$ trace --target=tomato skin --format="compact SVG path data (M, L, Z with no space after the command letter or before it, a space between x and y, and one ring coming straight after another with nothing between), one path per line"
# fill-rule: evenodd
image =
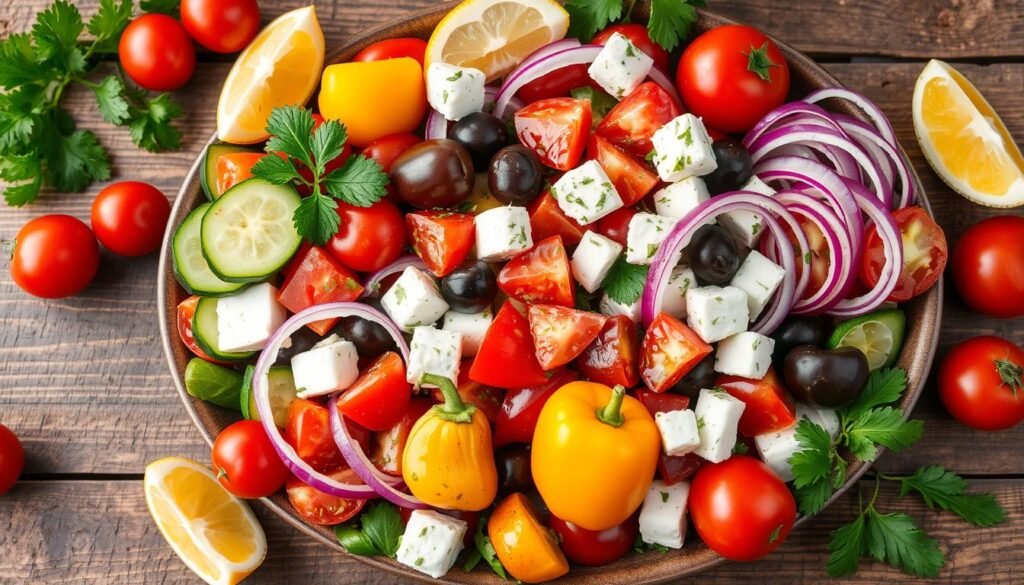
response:
M600 90L600 86L592 80L588 72L588 65L581 64L568 66L546 74L528 83L517 92L518 97L526 103L531 103L545 99L569 96L572 89L584 87L591 87Z
M180 339L187 349L200 358L212 363L221 364L227 363L212 358L201 349L195 339L192 327L194 314L196 310L200 297L196 295L192 295L177 305L177 327Z
M329 253L321 247L312 246L301 248L291 266L289 266L278 296L278 301L293 314L315 305L336 302L354 301L360 297L364 289L357 279L356 275L343 266ZM339 321L337 317L307 323L307 327L323 337Z
M284 438L293 447L300 458L316 470L323 473L329 472L345 465L345 461L334 440L329 425L329 413L326 407L308 399L295 399L289 405Z
M637 365L639 358L639 343L636 324L629 318L623 315L609 317L594 342L583 351L577 360L577 365L583 377L591 381L598 382L609 386L622 385L629 389L639 382Z
M601 566L618 560L631 550L639 532L638 515L634 515L621 524L601 531L594 531L586 529L552 515L549 522L551 527L559 537L562 551L569 560L584 566Z
M533 240L539 241L554 236L559 236L565 245L570 246L578 244L582 239L585 229L574 219L566 215L559 206L557 200L547 191L530 203L528 207Z
M993 217L982 221L967 229L954 246L951 266L957 291L969 307L976 311L995 317L1010 318L1024 315L1024 245L1024 217L1007 215Z
M215 191L222 194L235 185L253 176L251 171L253 166L266 155L265 153L251 152L224 153L218 157L215 163Z
M748 131L769 112L784 103L790 87L789 67L782 52L766 35L754 28L742 25L725 25L709 30L693 40L683 53L677 69L676 83L686 107L695 115L702 118L708 126L727 133L739 133ZM750 69L750 52L766 47L766 54L771 63L765 71L771 80L765 80Z
M555 305L545 305L535 304L528 307L528 318L538 360L544 370L550 370L563 365L573 360L581 354L599 334L607 320L606 316L586 311L577 310Z
M788 536L796 517L796 504L791 492L766 464L752 457L737 455L721 463L709 463L702 466L693 479L688 503L693 523L702 540L713 550L727 559L737 561L753 561L764 557L777 548Z
M0 496L4 495L13 487L24 468L24 449L18 437L6 425L0 424Z
M440 210L409 212L405 217L405 223L414 251L424 262L430 271L439 278L446 276L452 272L465 260L475 243L475 226L473 216Z
M406 369L401 357L393 352L386 352L373 361L347 390L343 392L337 403L337 407L344 416L372 431L384 431L398 423L408 406L413 387L406 381Z
M664 313L659 313L652 322L645 333L641 346L640 376L653 392L665 392L673 386L700 361L712 352L713 348L702 340L695 332L678 320Z
M599 136L593 135L590 140L587 153L588 157L597 160L608 176L622 199L625 206L631 206L643 199L659 182L659 176L642 162Z
M402 477L402 458L409 433L415 424L431 407L434 403L430 400L423 398L417 397L411 399L399 421L386 430L374 434L371 446L368 452L371 460L378 469L386 474L398 477Z
M286 481L286 490L289 501L295 511L303 520L314 525L331 526L348 521L360 512L369 500L361 499L346 499L324 493L306 484L296 477L292 476ZM348 484L360 485L364 483L354 471L348 468L343 468L327 475L337 481Z
M379 61L404 57L409 57L416 60L423 66L427 42L421 39L410 37L381 40L368 46L355 55L351 60L360 62Z
M1024 350L1007 340L993 336L979 336L967 340L954 347L941 362L938 379L939 395L947 411L960 422L975 429L989 431L1008 429L1024 421L1024 395L1021 391L1018 369L1016 380L1012 374L1012 366L1024 366ZM997 364L1001 361L1011 365L1009 379L1002 378Z
M180 10L182 24L190 36L206 49L220 53L233 53L241 50L253 40L260 28L260 12L257 0L182 0Z
M622 34L628 38L636 48L650 57L654 60L654 65L663 71L667 71L669 66L669 53L663 48L651 40L646 26L634 23L626 23L609 26L595 35L591 42L596 45L604 45L610 37L616 33Z
M600 234L619 243L623 246L627 246L627 239L629 223L637 212L636 207L623 207L603 217L597 222L596 231Z
M757 380L727 375L718 376L715 385L722 388L733 397L745 403L745 407L739 423L739 434L751 437L767 433L777 432L793 426L797 421L795 413L795 403L786 391L774 369L770 367L763 379Z
M557 170L566 171L575 167L580 159L590 133L592 116L590 100L569 98L551 98L529 104L515 114L514 121L517 135L521 143L535 152L543 164Z
M541 384L524 388L511 389L507 392L496 420L494 438L495 448L512 443L530 444L542 409L547 400L553 393L564 385L579 379L579 375L574 370L565 369L557 371L547 380Z
M130 78L141 87L153 91L172 91L179 88L189 81L194 73L196 60L195 49L190 38L181 24L173 18L164 14L151 13L138 16L125 28L120 40L118 50L121 65Z
M277 453L260 421L243 420L232 424L221 431L214 443L212 451L212 465L221 485L233 494L241 498L251 499L270 496L281 488L289 476L289 472Z
M421 138L412 134L401 133L384 136L373 141L364 148L361 154L380 164L385 173L389 173L394 162L401 154L422 141Z
M170 212L170 205L162 192L149 184L135 181L125 181L111 184L101 190L93 202L91 210L91 225L96 236L105 247L118 255L132 257L147 255L155 251L160 247Z
M945 268L947 262L948 250L944 232L923 208L917 207L908 207L893 212L892 216L900 230L904 253L903 265L896 287L887 300L895 302L904 302L927 291L937 282ZM873 227L868 230L864 246L860 275L861 279L867 286L872 287L877 283L885 263L883 245L877 229ZM1006 271L1008 267L1000 266L999 270Z
M358 207L339 200L337 211L341 223L338 231L327 244L328 250L346 267L362 272L372 272L385 267L402 255L406 245L406 232L402 213L395 205L387 201L381 200L368 207Z
M10 272L13 280L22 290L36 297L52 299L73 296L89 285L96 273L99 265L99 248L95 237L87 225L73 216L59 214L42 216L29 221L19 231L16 237L10 264Z
M469 377L473 380L488 386L510 389L542 385L548 381L548 376L537 360L528 320L510 303L506 302L499 310L487 331L470 368ZM516 368L510 368L507 364L516 364Z
M683 113L679 106L665 89L653 82L645 82L610 110L594 130L596 134L642 160L654 149L651 140L654 133L667 123Z
M566 307L574 306L575 294L569 261L565 248L559 236L553 236L539 242L531 249L518 255L508 262L498 274L498 287L508 296L525 303L538 303L560 305Z

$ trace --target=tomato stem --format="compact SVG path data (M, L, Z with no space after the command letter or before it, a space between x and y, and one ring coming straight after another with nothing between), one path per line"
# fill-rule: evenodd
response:
M1024 374L1024 367L1012 361L1008 358L994 360L994 364L997 372L1003 384L1009 386L1015 398L1017 397L1017 390L1021 388L1022 384L1022 374Z
M422 375L419 381L421 385L430 384L439 387L445 399L444 404L435 406L434 410L436 414L447 421L459 423L468 423L472 421L472 417L475 411L475 406L465 403L460 396L456 387L452 381L442 376L427 373Z
M760 48L756 48L751 45L749 52L743 53L748 59L748 71L752 72L766 82L771 82L771 68L777 68L782 66L772 61L768 54L769 41L766 41Z
M625 420L621 412L621 408L625 395L625 388L621 385L616 385L612 391L612 396L607 405L597 410L596 414L598 419L604 423L614 427L618 427L624 424Z

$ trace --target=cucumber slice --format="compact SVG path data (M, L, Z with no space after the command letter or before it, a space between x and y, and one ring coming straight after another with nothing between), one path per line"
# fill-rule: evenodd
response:
M175 276L184 289L190 294L205 296L220 296L238 291L244 288L245 284L224 282L211 271L208 263L203 255L200 234L202 219L212 203L205 203L192 211L178 227L172 238L172 263Z
M288 408L297 395L291 368L286 366L272 366L268 372L269 392L269 398L275 424L281 428L286 428ZM252 390L252 378L254 374L254 366L248 366L245 372L241 393L241 409L244 418L251 420L261 420Z
M207 198L212 202L217 199L223 194L217 191L216 182L217 171L216 170L216 164L219 157L224 154L244 152L254 152L247 148L233 145L221 144L212 144L207 147L202 164L199 169L201 187Z
M195 313L193 317L193 335L200 348L212 358L222 361L242 361L253 357L257 352L225 352L220 350L218 344L217 298L201 298L197 304Z
M301 239L293 223L293 216L300 203L300 198L294 187L287 185L275 185L254 177L234 186L213 203L202 219L201 236L203 254L215 274L224 281L249 283L267 280L287 264L299 248Z
M892 366L898 358L904 339L906 323L905 314L899 308L874 312L846 321L837 326L828 343L830 349L841 347L855 347L864 353L867 358L871 371Z
M199 358L194 358L187 364L184 376L184 381L187 392L192 396L223 407L234 409L238 409L239 403L239 398L243 382L242 375L235 371L206 361Z

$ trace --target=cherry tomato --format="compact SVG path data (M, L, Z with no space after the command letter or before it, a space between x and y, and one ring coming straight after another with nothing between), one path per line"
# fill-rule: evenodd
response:
M569 560L584 566L599 566L613 562L621 558L632 549L639 531L638 516L634 515L621 524L601 531L588 530L554 516L550 517L550 526L559 537L562 551Z
M659 182L659 177L644 163L603 138L594 134L591 138L588 148L588 156L597 160L615 187L625 206L631 206L643 199Z
M599 85L590 78L587 64L567 66L548 73L526 84L517 92L517 96L527 104L546 99L560 97L567 97L574 88L589 87L603 91Z
M24 449L18 437L6 426L0 423L0 495L4 495L14 486L24 467Z
M693 523L702 540L713 550L727 559L737 561L753 561L764 557L777 548L788 536L796 517L796 506L794 498L785 483L763 462L748 456L734 456L724 462L704 464L692 480L688 504Z
M654 65L663 71L667 71L669 66L669 53L663 48L651 40L646 26L634 23L611 25L595 35L592 40L592 44L603 46L612 35L619 33L627 37L635 47L653 59Z
M627 237L629 225L633 217L637 212L636 207L623 207L603 217L597 222L596 227L597 232L602 235L617 242L623 246L627 246Z
M418 61L422 68L427 44L423 39L407 37L382 40L367 46L353 57L351 61L379 61L404 57L409 57Z
M160 247L170 212L170 205L162 192L146 182L124 181L109 185L99 192L92 205L91 214L92 229L99 240L106 248L119 255L132 257L145 255L154 252Z
M528 320L510 303L506 302L499 310L484 336L470 370L469 376L473 380L489 386L508 389L530 387L544 384L550 379L537 360ZM509 364L516 364L514 368L508 367Z
M329 424L329 414L326 407L310 400L296 399L290 403L287 413L287 422L284 435L285 439L295 450L298 456L316 470L322 472L328 472L343 466L345 462L333 438Z
M553 373L549 379L539 384L524 388L511 389L507 391L496 421L493 444L497 447L511 443L532 443L533 436L541 410L550 396L564 385L579 379L579 375L574 370L562 369Z
M630 388L639 383L637 363L639 359L637 330L636 325L630 318L623 315L618 315L609 318L600 333L590 346L586 348L576 361L582 375L589 380L610 386L621 385Z
M903 264L897 285L888 298L889 301L902 302L925 292L937 282L946 266L948 252L945 234L925 210L919 207L910 207L894 211L892 216L900 230L903 248ZM865 244L860 276L866 286L873 287L877 282L886 262L881 238L876 228L872 227L868 232ZM999 270L1006 271L1009 267L1000 267Z
M409 212L404 218L413 249L433 274L440 278L452 273L466 258L475 244L475 230L473 216L465 214L441 210Z
M790 86L790 71L784 56L775 43L757 29L742 25L727 25L714 28L695 38L683 53L677 69L676 83L686 107L695 115L702 118L708 126L727 133L747 132L767 114L785 102Z
M327 245L331 253L346 266L359 272L373 272L386 266L402 255L406 245L406 233L402 212L393 204L386 201L379 201L368 207L359 207L343 202L338 203L337 212L340 218L340 227L338 233L333 236Z
M560 236L564 244L570 246L576 245L582 240L585 230L576 220L566 215L561 209L557 201L548 191L533 200L528 207L532 236L535 241L543 240L553 236Z
M749 437L783 430L796 424L795 403L786 390L773 368L769 367L765 376L761 380L744 378L737 376L722 375L716 381L715 386L723 388L726 392L746 404L739 422L739 433Z
M659 313L646 331L641 346L640 376L648 387L655 392L665 392L673 386L703 359L712 352L713 348L702 340L699 336L683 323L665 313Z
M386 352L365 368L355 382L343 393L337 403L339 411L346 417L372 431L384 431L396 424L405 412L412 394L412 387L406 380L406 369L401 357L393 352Z
M364 148L361 154L379 163L385 173L390 173L392 165L401 154L422 141L419 137L412 134L392 134L373 141Z
M529 104L514 115L516 132L521 143L535 152L544 164L557 170L567 171L575 167L579 161L590 133L592 113L589 100L566 98L552 98Z
M356 275L343 266L323 248L311 246L300 249L293 262L286 271L285 279L279 291L278 301L291 312L296 313L314 305L336 302L347 302L357 300L365 290L359 283ZM307 323L307 327L323 337L332 329L339 319L335 317Z
M25 292L40 298L61 298L77 294L91 282L99 267L99 249L94 234L85 223L68 215L45 215L29 221L19 231L16 237L10 265L11 278Z
M574 305L575 291L568 256L560 238L555 235L539 242L531 249L515 257L506 264L498 274L498 287L507 295L524 303L535 303L552 304L570 307Z
M946 355L939 368L939 392L941 400L950 414L960 422L978 430L999 430L1011 428L1024 420L1024 396L1021 377L1024 364L1024 350L1007 340L993 336L980 336L966 340L958 345Z
M952 258L952 270L957 290L968 306L975 310L994 317L1006 318L1024 315L1024 226L1024 216L998 216L984 220L969 228L960 238L954 247Z
M213 468L222 486L238 497L250 499L270 496L282 487L289 476L289 472L277 453L261 422L249 420L241 420L227 427L218 435L213 445L212 456Z
M184 85L193 76L196 61L195 50L191 40L182 25L172 17L163 14L149 13L137 17L125 28L120 40L118 50L121 65L130 78L141 87L153 91L172 91Z
M641 85L610 110L594 131L597 135L641 159L647 157L653 149L651 139L655 132L670 121L682 114L679 106L666 90L654 82L647 82Z
M200 358L213 363L221 364L226 363L214 359L204 352L199 346L195 339L193 329L192 330L194 316L200 297L193 295L179 303L177 310L177 327L180 339L187 349Z
M232 53L244 49L256 35L260 28L260 12L257 0L182 0L180 8L181 21L188 34L206 49L220 53Z
M306 484L293 475L287 480L286 489L289 501L298 515L307 522L317 525L330 526L340 524L349 520L360 512L368 500L362 499L348 499L324 493ZM360 485L364 483L354 471L348 468L344 468L326 475L339 482L354 485Z
M538 360L544 370L550 370L576 359L591 343L598 336L607 320L606 316L586 311L577 310L555 305L543 305L535 304L528 307L528 318Z
M810 274L807 287L803 298L809 298L819 290L826 281L831 264L831 251L828 241L817 224L801 215L795 215L796 219L807 240L811 254L810 259ZM788 225L783 228L788 238L796 249L799 243ZM796 269L796 278L799 280L805 267L805 262L799 261L795 263Z

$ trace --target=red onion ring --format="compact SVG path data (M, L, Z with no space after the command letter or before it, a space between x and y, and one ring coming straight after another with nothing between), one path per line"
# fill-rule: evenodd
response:
M423 261L417 255L409 254L400 257L389 265L372 274L368 277L364 286L364 292L361 298L375 297L379 292L381 281L391 275L402 272L406 268L410 266L426 271L427 269Z
M903 155L877 132L874 128L860 120L836 113L836 118L850 137L857 142L871 155L873 148L876 152L873 156L882 169L887 166L894 170L896 176L891 178L890 182L895 185L897 176L900 187L899 197L896 202L897 209L909 206L914 200L914 184L911 178L910 169Z
M804 124L825 126L843 132L840 124L833 119L833 115L817 105L798 101L788 103L781 106L769 113L750 130L744 137L742 141L745 147L749 147L769 130L777 128L784 124Z
M504 118L506 111L513 96L526 84L542 76L567 66L592 63L603 47L592 45L584 45L567 49L547 55L526 67L522 67L508 76L498 92L495 103L494 115L500 118Z
M898 148L898 143L896 139L894 130L889 120L877 105L864 96L845 88L835 87L821 89L813 92L804 98L804 102L815 104L821 101L833 98L844 100L852 103L867 115L883 138L893 146Z

